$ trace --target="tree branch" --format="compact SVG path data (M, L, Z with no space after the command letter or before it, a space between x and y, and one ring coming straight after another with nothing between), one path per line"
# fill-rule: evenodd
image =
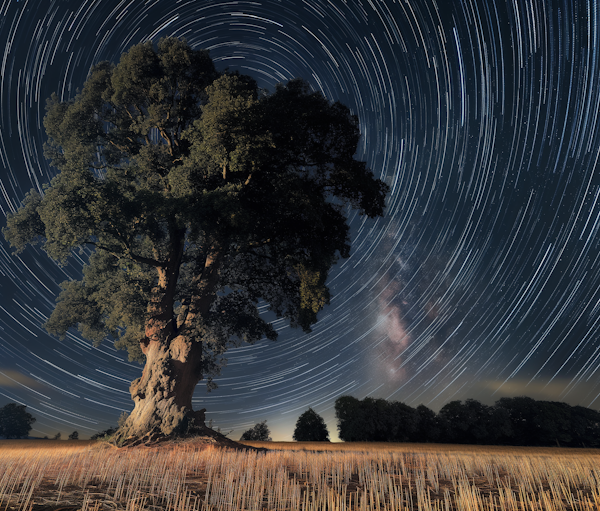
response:
M169 153L172 157L173 155L173 143L170 137L163 128L159 128L159 131L161 136L167 143L169 149Z
M132 114L126 106L125 110L127 113L130 119L137 124L137 120L134 118Z
M110 140L109 139L109 143L116 147L118 149L122 152L126 152L127 151L126 148L124 148L115 143L114 141Z
M119 254L115 252L109 248L101 244L91 241L86 241L85 244L91 245L108 253L119 259L123 257L127 258L133 261L159 268L165 267L163 263L154 259L148 258L131 253L130 249L127 247L125 247L125 254Z
M128 257L134 261L137 262L160 268L164 267L166 265L162 262L158 261L154 259L148 258L134 254L132 254L128 249Z
M136 108L140 115L143 121L145 120L145 116L141 108L136 104L133 104L134 108Z

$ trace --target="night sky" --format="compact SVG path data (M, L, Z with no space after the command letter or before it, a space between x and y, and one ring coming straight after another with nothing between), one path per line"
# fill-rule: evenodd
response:
M207 418L236 440L247 427L266 419L275 440L291 440L296 418L310 406L325 418L332 438L337 439L333 403L341 395L382 397L416 406L422 403L437 411L450 400L474 398L491 405L501 397L522 395L600 409L600 128L600 41L598 4L593 0L289 0L231 1L195 0L0 0L0 225L32 187L40 189L56 172L43 157L45 99L55 92L66 101L83 85L91 66L103 60L118 61L120 54L134 44L167 36L185 37L192 47L209 49L217 66L252 75L262 87L273 91L275 84L300 76L331 100L341 100L359 117L362 137L357 156L391 186L385 217L375 221L352 215L352 254L333 269L329 282L334 297L310 335L278 322L279 340L231 350L216 390L208 393L202 383L196 388L194 408L208 408ZM127 387L143 370L108 340L98 349L72 331L63 342L47 334L42 326L53 308L61 281L79 277L84 261L78 251L63 268L35 247L15 256L3 237L0 241L0 403L21 402L37 418L32 436L79 433L82 438L116 424L119 415L134 408Z

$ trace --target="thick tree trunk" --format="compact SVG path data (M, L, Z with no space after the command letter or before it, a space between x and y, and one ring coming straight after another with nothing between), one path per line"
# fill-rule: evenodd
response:
M155 299L148 305L149 317L146 327L145 338L139 343L147 359L142 376L131 383L130 390L135 407L117 433L116 442L121 445L127 445L156 442L166 438L207 434L207 429L204 423L204 409L197 411L192 410L192 398L196 385L202 378L202 343L185 334L192 331L195 320L207 313L216 293L220 256L214 251L206 260L202 278L197 284L198 294L192 298L184 324L178 326L173 315L173 304L178 267L171 272L159 271L159 286L154 291Z
M181 335L174 338L168 346L161 342L150 341L145 345L146 363L141 377L132 382L130 390L135 406L124 425L119 430L117 442L127 444L157 441L164 438L200 434L204 429L204 409L196 412L192 408L192 398L194 390L201 377L201 362L202 348L201 343L190 340Z

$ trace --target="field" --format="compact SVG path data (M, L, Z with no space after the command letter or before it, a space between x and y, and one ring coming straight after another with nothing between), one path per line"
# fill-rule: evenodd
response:
M0 441L0 510L64 511L135 510L334 510L524 510L600 510L600 451L595 449L478 447L426 444L354 444L247 442L251 446L270 448L268 452L222 449L192 442L185 442L154 448L117 449L109 445L83 441Z

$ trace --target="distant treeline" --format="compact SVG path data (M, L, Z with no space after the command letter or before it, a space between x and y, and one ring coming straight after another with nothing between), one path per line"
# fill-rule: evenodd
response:
M500 398L492 407L472 399L448 402L438 414L423 405L413 408L401 402L370 398L360 400L350 396L342 396L335 401L335 409L340 439L344 441L415 442L427 442L496 445L600 447L600 412L581 406L571 406L565 403L550 401L537 401L528 397Z

